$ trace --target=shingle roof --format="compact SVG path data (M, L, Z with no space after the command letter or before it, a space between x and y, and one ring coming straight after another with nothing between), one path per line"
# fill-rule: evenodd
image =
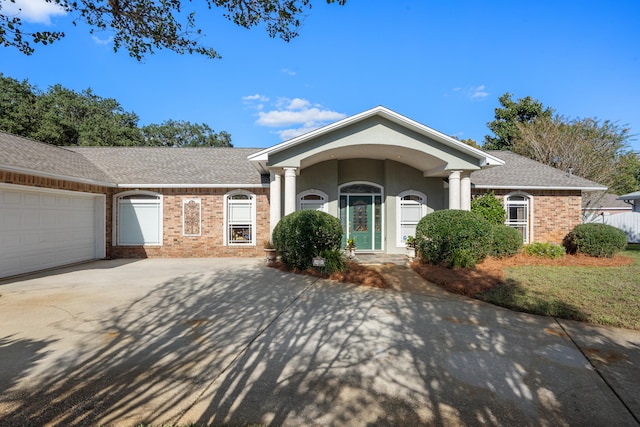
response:
M87 180L105 183L111 182L110 177L98 167L83 156L67 149L67 147L59 147L3 132L0 132L0 165L12 170L29 172L44 175L67 177L71 179Z
M582 199L582 203L583 209L597 210L606 209L624 209L631 210L631 206L622 200L618 200L618 196L613 194L608 193L604 194L597 192L592 193L587 193Z
M472 185L481 188L511 188L515 189L536 188L593 190L603 190L607 188L594 182L575 175L571 175L552 167L508 151L487 151L492 155L505 161L505 165L476 171L471 174Z
M220 185L224 184L245 185L262 185L266 181L246 158L260 149L222 147L216 148L177 148L155 147L72 147L71 150L81 155L108 173L113 181L121 185L133 184L150 185L156 184L161 185Z

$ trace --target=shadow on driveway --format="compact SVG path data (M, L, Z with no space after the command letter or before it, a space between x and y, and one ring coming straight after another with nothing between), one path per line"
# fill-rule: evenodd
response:
M355 287L280 272L255 263L218 260L198 270L190 269L170 279L143 285L125 303L103 301L94 292L92 306L66 305L51 295L49 305L62 313L54 322L43 324L39 339L17 330L1 339L2 362L0 409L0 425L133 425L141 423L307 425L633 425L637 422L555 320L516 313L468 300ZM37 328L38 306L24 306L36 296L20 293L25 280L0 299L0 310L23 310ZM160 266L157 260L146 260L135 265L121 266L132 271L130 280L113 284L112 292L137 286L135 276ZM617 341L611 352L640 352L637 343ZM91 298L91 274L104 275L105 271L86 271L86 298Z

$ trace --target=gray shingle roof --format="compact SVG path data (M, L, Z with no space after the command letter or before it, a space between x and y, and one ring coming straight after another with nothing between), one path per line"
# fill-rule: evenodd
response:
M72 152L80 154L103 170L107 171L113 181L119 184L170 185L190 184L211 185L233 184L238 185L260 185L265 183L264 179L247 159L249 155L259 151L259 149L221 147L217 148L177 148L155 147L71 147Z
M471 174L472 185L482 188L539 188L560 189L603 190L607 188L592 181L573 175L564 172L552 167L508 151L487 151L492 155L505 161L505 165L476 171Z
M65 147L60 147L36 141L26 138L6 133L0 131L0 165L8 169L29 171L40 174L67 177L73 179L88 180L106 183L111 182L110 177L94 164L81 155L69 150Z

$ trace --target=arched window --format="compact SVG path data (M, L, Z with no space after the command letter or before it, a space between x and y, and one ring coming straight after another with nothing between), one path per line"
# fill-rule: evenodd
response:
M327 194L319 190L315 190L311 189L300 193L298 197L298 203L297 210L317 210L325 212L328 212L327 206L328 198Z
M416 236L416 226L420 219L425 216L427 212L426 207L426 197L423 193L411 190L399 194L398 198L397 213L397 242L398 246L405 246L408 236Z
M162 195L150 192L126 192L115 196L116 200L115 221L116 225L115 230L115 241L117 245L130 246L155 245L162 245L163 241L163 237Z
M249 192L238 190L225 194L225 238L228 245L255 245L256 233L256 218L255 195Z
M532 197L525 193L512 193L505 196L505 209L507 214L507 218L505 224L516 229L521 234L524 243L529 243L532 239L531 233Z

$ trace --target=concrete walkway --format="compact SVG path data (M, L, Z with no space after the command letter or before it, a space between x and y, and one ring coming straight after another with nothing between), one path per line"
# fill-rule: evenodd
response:
M346 285L276 271L255 260L217 259L102 261L0 284L0 425L79 425L196 424L207 425L260 423L270 425L504 425L535 426L544 425L637 426L640 414L640 332L606 328L518 313L435 290L431 293L422 280L405 269L406 288L381 290Z

